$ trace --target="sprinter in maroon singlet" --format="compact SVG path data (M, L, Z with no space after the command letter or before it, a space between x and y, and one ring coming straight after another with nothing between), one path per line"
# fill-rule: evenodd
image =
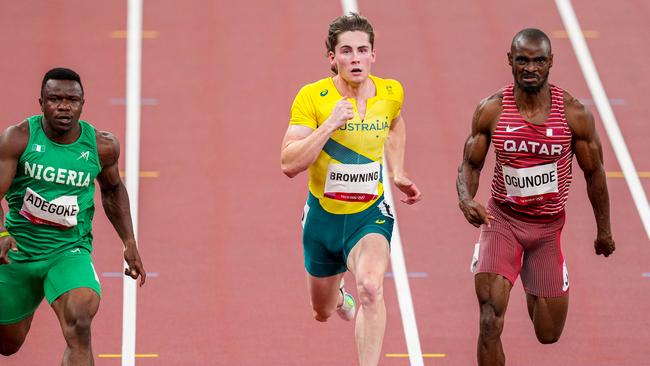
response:
M565 91L547 81L553 58L549 38L539 29L524 29L514 36L508 58L515 81L481 102L474 113L470 135L465 144L463 161L460 166L457 182L460 208L468 221L481 229L479 241L475 248L472 270L475 274L475 286L480 308L480 327L477 356L479 366L506 364L500 338L511 288L520 273L527 296L528 311L538 340L544 344L557 342L562 332L568 309L569 287L568 274L560 244L560 237L565 217L564 210L571 181L571 165L574 154L585 176L588 194L596 218L597 232L594 244L596 253L608 257L615 249L610 227L608 194L600 141L595 129L594 117L582 104ZM491 191L492 195L486 208L474 200L478 187L480 174L491 141L496 154L496 163Z

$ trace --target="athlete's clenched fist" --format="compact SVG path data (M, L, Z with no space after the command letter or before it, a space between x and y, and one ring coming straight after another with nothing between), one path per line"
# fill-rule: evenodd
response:
M325 123L329 123L335 129L342 127L346 122L354 117L354 109L352 103L344 95L336 104L329 118Z

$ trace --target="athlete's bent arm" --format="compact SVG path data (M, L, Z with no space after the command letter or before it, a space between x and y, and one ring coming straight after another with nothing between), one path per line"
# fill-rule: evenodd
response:
M594 212L597 226L597 235L594 243L596 254L602 254L606 257L613 253L615 249L615 243L612 237L610 221L609 199L604 166L601 142L595 128L595 124L593 116L581 103L568 95L569 100L565 102L567 121L572 131L573 136L572 140L573 148L577 161L585 176L588 196Z
M483 206L474 200L479 185L480 175L489 148L492 131L497 121L498 116L500 112L500 95L496 95L481 101L474 113L472 120L471 134L467 139L464 146L463 159L458 169L458 174L456 183L459 202L459 206L468 222L477 228L482 224L489 224L492 217L488 214Z
M354 117L353 106L345 97L337 102L330 116L322 125L315 129L306 126L298 125L290 125L286 132L282 143L281 158L281 168L284 174L291 178L303 171L307 169L314 163L331 134L343 125L348 120Z
M392 121L387 140L385 143L385 149L386 159L388 163L393 181L396 187L406 194L406 198L401 199L402 203L413 204L417 202L421 199L421 193L417 187L406 175L404 168L404 163L406 139L406 132L405 123L401 115Z
M139 255L133 231L128 194L119 174L118 162L120 149L118 140L111 134L106 132L97 132L97 142L99 158L102 166L102 170L97 178L100 187L103 207L106 214L124 244L124 258L129 268L125 270L125 274L136 280L141 275L140 286L146 282L146 273Z
M28 143L29 139L29 127L28 123L24 122L10 127L0 136L0 200L4 197L11 185L15 176L18 162ZM0 243L0 265L5 264L9 264L8 254L9 250L16 251L18 250L14 239L8 235L4 226L4 212L1 205L0 207Z

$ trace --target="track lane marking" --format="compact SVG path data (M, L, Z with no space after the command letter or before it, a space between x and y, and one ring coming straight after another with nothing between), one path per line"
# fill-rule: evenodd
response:
M605 173L608 178L623 178L625 177L623 172L619 171L609 171ZM639 178L650 178L650 171L638 171L637 174Z
M622 170L648 239L650 239L650 206L633 162L605 91L592 57L587 45L577 18L570 0L554 0L568 34L572 45L585 79L589 88L614 151Z
M160 354L135 354L136 359L137 358L158 358ZM99 354L98 357L101 358L121 358L123 354Z
M128 0L127 9L127 36L126 95L126 124L125 163L126 187L130 200L130 211L132 219L134 236L137 244L138 234L139 202L140 143L141 105L141 89L142 31L143 7L142 0ZM136 303L137 293L136 280L124 275L123 280L123 304L121 366L135 366L136 350ZM123 260L123 269L127 269L129 265Z
M420 355L424 358L442 358L446 357L446 354L436 353L427 353ZM389 353L385 354L385 357L392 358L405 358L409 357L409 354L393 353Z
M126 39L128 36L128 31L126 30L115 30L110 33L110 38L119 39ZM159 37L159 32L155 30L144 30L141 32L143 40L144 39L154 39Z
M424 366L424 363L413 305L400 235L399 230L398 219L394 209L394 222L390 256L396 290L408 353L409 361L411 366ZM391 207L395 207L391 192L390 179L387 173L387 169L382 169L382 173L383 181L388 183L384 185L384 198ZM351 12L359 12L358 4L356 0L341 0L341 4L343 9L343 14L347 14ZM382 162L387 168L385 156Z

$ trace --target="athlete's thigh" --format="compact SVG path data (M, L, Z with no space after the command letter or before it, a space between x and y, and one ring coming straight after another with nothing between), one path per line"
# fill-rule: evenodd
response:
M60 297L71 290L83 288L91 290L95 293L98 300L101 295L101 290L98 276L96 272L89 252L82 248L75 248L66 251L58 255L55 262L49 268L46 276L44 285L45 295L49 303L52 304Z
M394 218L390 205L381 197L373 206L357 214L349 215L346 219L346 224L344 252L344 257L349 269L354 270L360 263L360 254L377 256L377 268L383 267L383 259L388 260L390 253L390 244L394 223Z
M317 277L328 277L340 274L346 271L345 263L343 257L343 249L344 241L343 237L344 227L344 220L343 215L336 215L325 211L311 194L304 208L302 221L303 227L303 235L302 239L304 260L304 265L310 276Z
M97 292L93 289L86 287L78 287L70 290L64 293L51 303L51 305L57 316L62 326L74 324L81 319L91 319L96 315L100 302L100 298Z
M526 248L522 264L522 269L521 273L522 283L527 294L533 295L539 297L562 297L567 295L569 290L569 281L568 270L562 254L560 239L564 221L563 217L556 222L532 225L526 230L531 234L529 235L537 238L534 244Z
M374 275L382 278L388 266L390 258L390 248L386 237L381 234L375 233L368 233L360 239L352 249L347 257L347 266L354 276L358 279L366 275Z
M498 274L507 279L512 284L514 284L521 271L521 261L523 253L523 248L512 232L511 219L506 213L502 212L494 202L489 201L488 205L488 209L494 218L491 222L491 226L482 225L480 229L480 233L477 252L473 260L476 264L472 269L474 274L483 273L491 273Z
M21 320L16 323L10 324L6 324L0 325L0 344L3 348L7 349L11 348L15 350L19 349L23 343L30 329L33 318L33 314Z
M43 261L27 262L19 262L15 261L10 264L0 265L0 325L7 325L16 324L26 319L31 317L42 300L44 296L43 284L44 278L44 269L45 265Z
M475 289L478 301L481 306L481 311L483 311L482 305L488 305L494 310L494 315L499 317L503 316L507 308L510 294L513 284L508 279L501 275L494 273L479 273L475 275Z

